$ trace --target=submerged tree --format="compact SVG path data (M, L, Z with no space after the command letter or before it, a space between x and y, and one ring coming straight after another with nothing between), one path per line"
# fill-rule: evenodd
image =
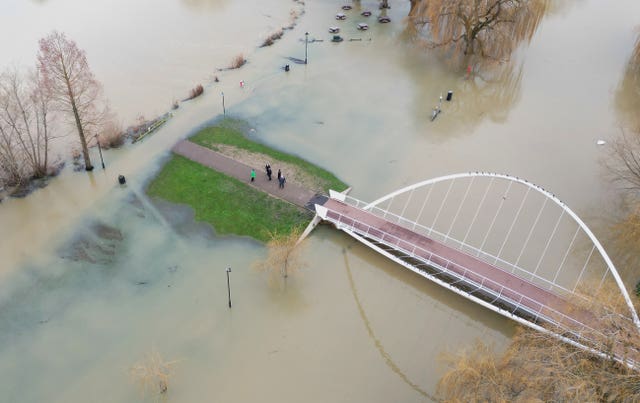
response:
M157 351L152 350L152 352L146 355L145 359L133 365L130 369L130 374L133 380L138 383L142 390L143 395L148 393L152 396L161 396L166 395L169 387L169 381L173 373L173 368L178 361L165 361Z
M93 169L90 158L87 144L90 131L97 126L100 117L98 106L101 88L89 67L86 57L85 52L78 47L75 42L69 39L62 33L55 31L40 40L38 58L39 68L44 80L47 89L53 101L59 110L66 115L76 127L79 136L86 169L88 171Z
M522 41L529 41L535 32L547 7L547 0L421 0L411 5L410 16L414 23L424 26L427 31L427 41L430 47L441 48L457 59L476 59L480 60L487 59L501 61L506 60Z
M295 228L289 234L283 235L275 233L270 233L270 239L267 243L268 253L266 259L255 263L254 266L257 270L269 273L269 280L273 282L280 276L285 278L301 269L305 264L301 259L302 246L299 242L301 232L299 228Z
M49 162L49 152L51 136L51 117L49 111L50 99L39 74L35 72L26 77L15 70L10 70L0 75L0 167L9 185L14 185L21 181L25 176L39 178L47 174Z

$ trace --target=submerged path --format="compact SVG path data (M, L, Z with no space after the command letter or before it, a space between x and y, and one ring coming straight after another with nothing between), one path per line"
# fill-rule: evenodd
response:
M278 185L277 174L278 167L274 165L272 168L274 172L272 181L268 180L264 167L252 167L215 151L186 140L182 140L173 147L172 151L177 154L239 180L274 197L287 201L293 204L311 211L315 212L314 204L323 204L327 198L311 190L289 182L285 183L285 187L281 190ZM250 182L250 173L252 168L256 170L256 178L254 182ZM283 172L286 178L290 173Z

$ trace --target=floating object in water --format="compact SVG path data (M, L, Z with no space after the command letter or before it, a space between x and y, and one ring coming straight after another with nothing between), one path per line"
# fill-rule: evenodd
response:
M332 42L339 42L343 41L343 38L339 35L333 35L332 40Z
M351 10L352 8L352 6L350 5L343 5L342 8L344 10Z
M289 72L290 70L290 65L288 64L287 63L284 67L285 72Z
M606 144L606 141L602 140L597 140L596 144L598 145L602 145Z
M383 23L387 23L391 22L391 19L387 16L382 16L378 17L378 22Z
M452 100L453 92L454 91L449 90L446 97L446 101L450 101Z
M369 24L363 23L358 23L357 25L357 29L360 30L367 30L369 28L368 25Z
M241 88L245 87L244 86L244 81L242 80L240 80L240 84L239 82Z
M337 13L339 14L336 14L335 18L338 20L344 20L346 19L346 15L342 13Z
M340 30L340 28L335 26L331 26L330 28L329 26L329 33L338 33Z
M368 17L372 15L371 11L364 11L360 14L363 15L361 16Z
M124 185L126 182L126 180L124 175L119 175L118 177L118 181L120 185Z

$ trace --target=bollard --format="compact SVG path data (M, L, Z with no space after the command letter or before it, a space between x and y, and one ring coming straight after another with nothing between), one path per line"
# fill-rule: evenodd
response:
M452 100L453 92L454 91L448 91L446 98L446 101L450 101Z
M123 175L119 175L118 177L118 181L120 185L124 185L126 183L126 179L125 178Z

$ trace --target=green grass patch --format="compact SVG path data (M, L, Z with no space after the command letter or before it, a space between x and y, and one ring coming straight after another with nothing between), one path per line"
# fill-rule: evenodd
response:
M232 146L252 152L268 155L272 159L271 163L273 167L277 161L288 163L296 166L313 177L317 178L320 182L324 191L328 193L329 189L344 191L348 186L331 173L321 168L316 166L301 158L282 152L260 143L251 140L243 133L249 125L245 122L237 119L225 118L214 126L203 129L191 137L189 140L202 146L215 150L217 150L216 146L220 144Z
M308 212L288 203L269 196L265 193L255 189L240 181L208 168L181 156L173 155L171 159L148 187L147 192L150 196L158 197L174 203L187 204L195 210L195 220L211 223L219 234L247 235L264 242L269 241L269 232L276 232L280 234L289 234L294 227L306 225L312 215Z

